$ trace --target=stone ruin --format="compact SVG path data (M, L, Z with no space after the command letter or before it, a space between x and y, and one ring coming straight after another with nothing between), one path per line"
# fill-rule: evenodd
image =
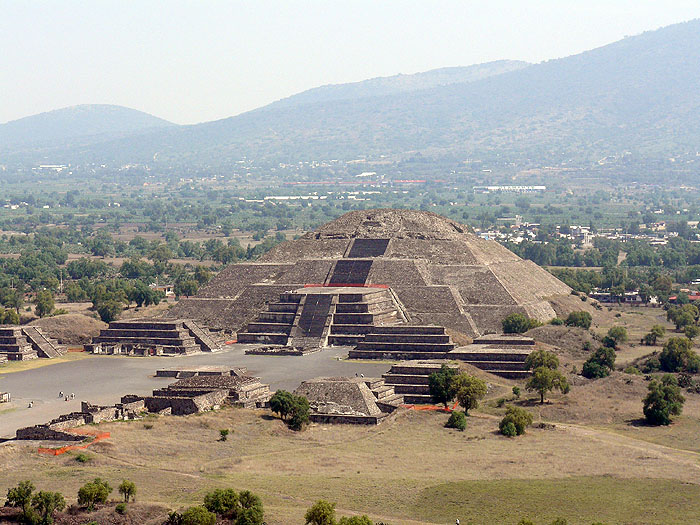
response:
M11 394L8 392L0 392L0 403L9 403L11 400Z
M153 395L145 398L145 404L147 409L152 412L162 412L167 409L174 415L185 415L211 409L226 403L236 406L247 408L265 407L271 396L269 385L261 383L259 378L248 375L245 369L233 369L225 371L208 370L176 371L159 371L158 376L166 376L167 372L176 372L179 379L165 388L154 390Z
M403 397L395 393L393 387L385 385L383 379L371 378L357 378L338 377L334 378L317 378L303 382L293 393L306 397L310 405L310 418L312 422L327 423L378 424L403 403Z
M16 440L47 440L70 441L81 441L85 439L86 435L73 432L70 430L84 425L117 420L134 419L140 416L145 409L143 397L128 395L121 398L121 403L109 406L94 405L87 402L81 402L81 411L62 415L45 424L22 428L16 431Z
M303 344L360 344L370 326L406 324L420 326L441 326L471 338L501 331L501 322L508 314L519 312L541 321L566 314L561 305L567 304L570 288L531 261L523 260L496 242L482 239L470 231L468 227L430 212L406 210L378 209L351 212L298 239L281 243L253 263L230 264L193 297L182 299L166 316L191 318L214 329L239 333L239 341L297 346ZM347 288L354 288L357 295L352 301L341 300ZM368 321L353 323L341 321L348 314Z
M100 334L92 339L92 343L86 346L86 350L95 353L133 355L186 355L203 352L215 352L221 349L220 345L212 338L208 330L202 328L195 322L189 319L175 319L171 320L155 319L139 319L127 321L114 321L110 323L108 328L101 330Z
M35 359L39 357L48 358L52 358L63 354L63 350L54 339L47 337L39 328L32 326L18 327L20 326L2 326L0 329L0 363L9 360L26 360Z

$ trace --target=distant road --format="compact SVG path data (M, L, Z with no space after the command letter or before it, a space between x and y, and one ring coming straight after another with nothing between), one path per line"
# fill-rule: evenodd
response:
M0 438L12 438L18 428L46 422L62 414L79 410L81 400L97 404L113 404L119 402L122 395L129 394L150 395L153 389L162 388L174 379L153 377L157 369L198 367L205 365L232 367L247 367L249 373L259 377L274 390L281 388L291 390L297 387L302 380L322 376L353 376L357 373L370 377L379 377L391 367L385 363L360 363L349 361L338 361L336 357L346 357L348 348L333 348L305 356L248 356L243 353L252 345L235 345L219 353L208 353L179 357L137 357L93 356L82 360L51 365L25 371L0 375L0 391L10 391L13 401L10 407L0 403ZM59 391L76 394L75 399L67 402L58 398ZM30 401L34 403L33 408L27 408Z

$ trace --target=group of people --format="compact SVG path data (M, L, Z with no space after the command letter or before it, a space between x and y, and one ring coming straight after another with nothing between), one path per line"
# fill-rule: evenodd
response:
M67 402L76 398L74 393L66 394L62 391L60 391L58 395L58 399L62 398ZM28 408L33 408L33 401L28 402Z

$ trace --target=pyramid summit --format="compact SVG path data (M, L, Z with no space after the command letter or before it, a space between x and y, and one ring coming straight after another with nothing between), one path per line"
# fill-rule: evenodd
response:
M314 335L321 345L343 340L332 335L355 322L366 328L384 324L438 325L470 337L501 332L501 320L511 313L519 312L544 322L573 309L569 287L532 262L520 258L496 242L480 238L466 226L431 212L389 209L375 209L350 212L295 240L281 243L255 262L229 265L194 297L183 299L167 315L198 320L210 327L240 333L264 334L254 340L286 345L305 315L300 312L309 310L308 327L325 311L329 321ZM313 295L315 312L300 306Z

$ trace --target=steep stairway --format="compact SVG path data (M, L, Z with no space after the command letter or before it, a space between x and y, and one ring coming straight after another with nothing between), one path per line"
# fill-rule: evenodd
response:
M242 343L249 343L287 345L302 298L301 294L289 292L281 294L279 302L268 303L266 310L258 314L257 318L237 334L237 342Z
M38 354L26 337L20 327L16 326L10 327L0 327L0 354L4 355L9 360L28 360L38 358Z
M377 326L385 326L406 322L394 301L392 295L388 289L378 289L369 291L363 290L356 293L345 293L339 294L328 339L328 344L338 346L354 346L364 339L366 334L370 332Z
M52 358L62 355L62 353L59 348L57 341L49 338L38 328L33 326L27 326L22 328L22 331L27 340L32 346L37 353L39 357Z

